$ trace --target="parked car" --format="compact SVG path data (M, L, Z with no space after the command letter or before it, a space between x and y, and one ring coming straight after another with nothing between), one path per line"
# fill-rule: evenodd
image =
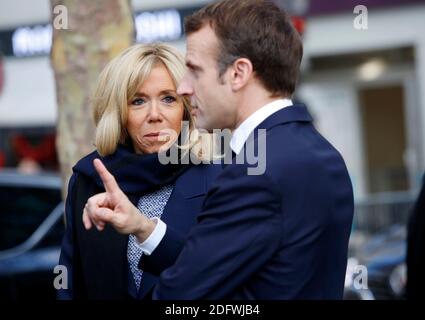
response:
M374 300L405 299L405 290L407 278L406 262L407 236L407 231L404 225L396 224L374 236L348 260L346 279L346 284L344 298L349 299ZM360 273L366 271L367 274L366 279L365 288L360 281Z
M61 181L59 175L52 173L28 174L21 174L14 170L4 169L0 171L0 299L55 299L56 293L53 285L53 281L56 275L52 271L58 263L60 251L60 246L64 231L64 208L61 198Z

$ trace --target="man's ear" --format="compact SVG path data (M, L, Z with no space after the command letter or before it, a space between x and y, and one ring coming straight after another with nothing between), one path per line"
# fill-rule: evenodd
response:
M253 74L253 66L250 60L246 58L239 58L233 63L231 71L231 83L232 89L233 91L237 91L244 87L249 81L252 78Z

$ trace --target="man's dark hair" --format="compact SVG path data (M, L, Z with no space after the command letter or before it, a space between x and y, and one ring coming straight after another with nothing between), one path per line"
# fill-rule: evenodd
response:
M270 1L258 0L224 0L208 5L185 19L185 32L189 35L199 30L208 23L214 31L219 42L217 59L220 77L237 58L246 58L250 60L257 77L268 91L275 95L285 96L292 95L296 87L303 50L300 36L292 24L289 15Z

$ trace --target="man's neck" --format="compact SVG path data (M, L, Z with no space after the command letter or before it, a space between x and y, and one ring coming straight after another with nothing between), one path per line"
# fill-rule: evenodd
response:
M246 92L240 100L239 106L239 111L235 127L232 129L234 130L239 127L242 122L244 121L255 112L273 101L285 98L281 96L272 96L267 90L261 89L263 90L251 90Z

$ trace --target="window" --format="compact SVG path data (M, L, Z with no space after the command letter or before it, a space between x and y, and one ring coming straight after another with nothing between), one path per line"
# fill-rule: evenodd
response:
M12 248L22 243L30 237L31 235L61 201L60 189L50 189L30 187L21 187L0 185L0 250ZM62 236L60 228L57 223L52 232L57 235L55 239ZM50 238L54 235L49 235Z

